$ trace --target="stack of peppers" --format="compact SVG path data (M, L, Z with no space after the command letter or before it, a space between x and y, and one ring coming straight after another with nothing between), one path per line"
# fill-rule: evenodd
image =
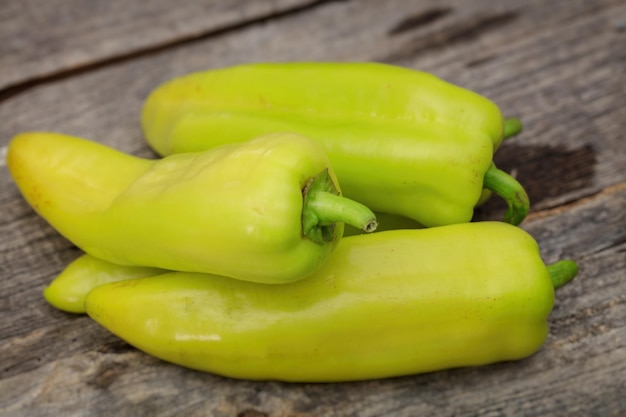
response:
M44 291L45 298L56 308L75 313L84 313L138 349L172 363L235 378L308 382L357 380L388 377L525 358L539 350L548 333L547 319L554 302L554 290L570 281L577 273L577 265L568 259L545 266L534 238L517 226L529 211L528 196L516 180L494 166L493 155L504 139L522 130L517 119L504 119L497 106L488 99L423 72L376 63L287 63L246 65L191 74L160 85L148 96L142 112L142 128L149 144L163 159L140 159L87 140L55 133L33 132L19 134L10 143L7 160L13 178L32 208L85 253L64 270ZM509 205L503 222L470 222L475 207L494 193Z

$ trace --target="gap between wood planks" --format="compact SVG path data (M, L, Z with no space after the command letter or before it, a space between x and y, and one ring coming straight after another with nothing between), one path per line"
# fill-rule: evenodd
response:
M27 90L40 85L62 80L92 71L124 62L158 53L170 48L202 41L217 36L254 26L265 24L271 21L278 20L305 12L330 3L344 2L350 0L314 0L312 2L269 14L255 17L251 19L214 28L198 34L189 35L151 46L97 60L91 63L82 65L56 73L46 74L10 85L0 90L0 103Z
M574 207L585 204L606 196L614 194L626 188L626 181L611 185L587 196L561 204L557 206L537 211L531 212L526 216L525 221L544 218L560 214L573 208Z

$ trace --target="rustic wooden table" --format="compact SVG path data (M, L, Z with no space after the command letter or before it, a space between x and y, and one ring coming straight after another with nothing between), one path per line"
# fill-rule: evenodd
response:
M547 342L537 354L523 361L382 380L337 384L297 384L238 381L192 371L150 358L115 337L86 317L65 314L49 306L41 296L44 286L81 252L35 215L19 194L6 169L3 155L0 170L0 410L2 416L427 416L626 416L626 69L626 2L619 0L470 0L421 1L197 0L134 2L123 0L24 0L3 2L0 12L0 148L4 154L10 137L23 130L50 130L86 137L139 156L154 157L142 138L139 126L140 107L148 92L162 81L196 70L257 61L319 60L330 61L380 61L423 70L486 95L499 104L506 115L520 116L525 132L502 146L495 159L500 168L514 172L527 189L534 206L523 226L538 240L547 263L566 257L575 259L582 268L577 280L558 291ZM499 219L504 208L494 199L476 214L478 220Z

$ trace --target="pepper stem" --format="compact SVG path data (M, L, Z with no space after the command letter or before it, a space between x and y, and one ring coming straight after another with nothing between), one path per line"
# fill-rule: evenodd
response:
M523 126L520 120L516 118L508 118L504 120L503 139L505 140L518 134L523 130Z
M304 197L302 222L304 235L315 242L321 244L332 241L335 223L342 222L369 233L374 231L377 226L376 216L371 210L362 204L340 195L327 170L325 170L311 179L303 191Z
M558 289L568 283L577 275L578 271L578 266L574 261L570 260L562 260L547 266L554 289Z
M505 200L508 206L508 209L504 217L504 221L514 225L520 224L528 213L530 206L528 195L521 184L511 176L503 171L498 169L493 163L485 174L483 184L484 188L491 190Z

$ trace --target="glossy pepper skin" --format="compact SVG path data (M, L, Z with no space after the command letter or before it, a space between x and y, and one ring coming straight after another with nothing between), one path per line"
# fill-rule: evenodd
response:
M52 133L25 133L14 138L9 145L7 160L10 172L25 198L41 216L63 235L84 251L101 259L127 266L145 266L184 271L214 273L244 280L267 283L283 283L304 278L324 263L342 234L344 224L335 222L356 220L364 227L375 227L374 215L364 206L341 197L327 159L321 147L308 139L293 134L274 134L204 152L173 155L160 160L141 159L84 139Z
M515 224L520 223L528 210L528 198L520 184L492 165L493 153L506 135L512 135L521 129L521 125L505 124L498 108L493 102L475 93L444 81L430 74L378 63L269 63L245 65L190 74L167 82L154 90L145 101L142 114L142 125L148 143L161 155L207 149L227 143L244 141L260 134L278 131L290 131L302 134L320 143L328 154L346 196L361 202L373 210L408 217L427 227L466 222L470 220L483 188L496 188L510 206L505 221ZM497 187L504 180L506 187Z
M100 286L88 293L85 304L87 312L92 318L127 342L156 357L191 368L236 378L309 382L346 381L388 377L525 358L540 349L548 332L547 318L553 306L554 288L574 277L577 266L569 260L546 267L542 262L536 242L522 229L500 222L486 222L454 225L420 230L398 230L343 238L329 261L309 278L290 284L270 286L205 275L175 272Z

